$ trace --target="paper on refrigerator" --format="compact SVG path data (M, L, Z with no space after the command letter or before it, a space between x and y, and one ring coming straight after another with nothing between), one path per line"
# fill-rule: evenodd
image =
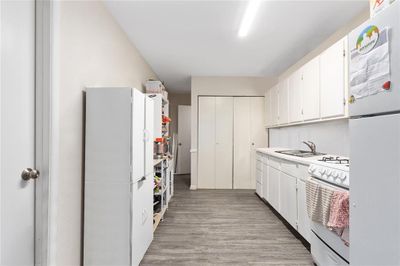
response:
M351 51L349 72L350 94L353 99L358 99L379 93L385 91L390 85L390 61L389 38L389 29L385 28L381 31L375 26L369 26L361 33L357 41L356 47Z

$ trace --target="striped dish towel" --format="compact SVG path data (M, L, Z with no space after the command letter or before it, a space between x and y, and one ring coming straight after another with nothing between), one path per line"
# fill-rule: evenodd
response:
M326 187L321 186L318 182L309 179L306 182L306 195L307 211L309 216L312 221L320 223L326 226L329 220L330 214L330 208L332 196L334 191Z

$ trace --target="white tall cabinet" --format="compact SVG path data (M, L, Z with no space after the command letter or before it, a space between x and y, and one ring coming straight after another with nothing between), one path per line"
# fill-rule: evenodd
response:
M254 189L256 186L256 176L255 165L256 161L255 152L255 148L262 147L266 144L266 133L264 128L265 116L264 97L226 97L210 96L208 97L199 97L198 136L198 188L203 189L220 189L245 188Z
M152 134L153 120L153 101L136 89L126 88L87 88L86 93L85 157L84 200L84 265L138 265L143 257L153 238L153 166L153 138Z

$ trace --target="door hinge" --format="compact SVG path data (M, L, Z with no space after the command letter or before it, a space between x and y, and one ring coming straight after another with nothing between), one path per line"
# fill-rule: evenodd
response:
M343 53L343 57L347 56L346 55L346 50L344 48Z
M343 98L343 103L344 107L346 104L346 100L347 99Z

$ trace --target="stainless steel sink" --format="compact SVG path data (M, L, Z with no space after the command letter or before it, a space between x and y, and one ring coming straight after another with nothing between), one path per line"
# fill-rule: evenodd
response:
M291 156L302 157L311 157L316 156L325 155L325 153L321 153L317 152L314 153L310 151L300 150L285 150L281 151L275 151L278 153Z

